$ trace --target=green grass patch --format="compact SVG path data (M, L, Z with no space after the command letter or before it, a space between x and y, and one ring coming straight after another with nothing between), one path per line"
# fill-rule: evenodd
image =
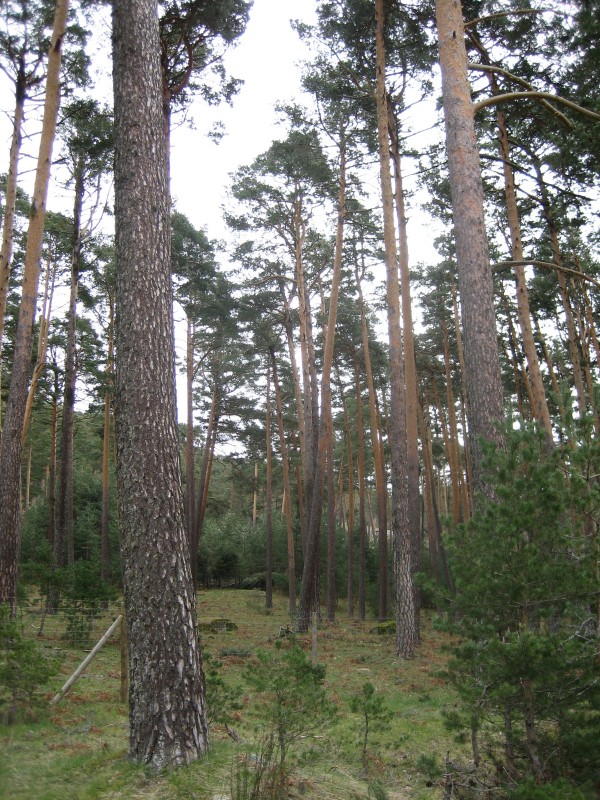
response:
M235 633L217 625L201 633L203 647L219 660L219 677L230 687L239 687L240 695L230 712L227 726L217 719L212 728L210 753L196 764L156 775L127 761L128 710L119 700L119 649L116 642L105 647L65 698L56 707L35 711L36 716L0 728L0 800L225 800L229 800L236 770L258 754L267 726L262 700L245 676L258 651L276 654L278 649L299 646L310 657L312 645L310 634L279 640L279 629L289 623L286 598L276 595L272 612L265 615L263 591L213 590L198 595L199 621L230 620L237 624ZM373 634L374 620L360 622L340 617L335 624L322 623L317 636L318 662L326 668L323 688L338 712L335 718L305 736L299 735L290 750L286 797L307 797L326 800L437 800L444 796L440 771L447 749L458 755L460 749L443 726L441 711L456 702L451 690L438 675L446 660L441 648L446 638L423 618L422 643L413 661L399 661L394 654L394 637ZM368 682L390 711L389 723L369 733L366 757L363 764L363 734L360 714L351 712L351 699L360 695ZM85 656L81 649L65 651L56 620L48 620L44 629L45 647L60 647L64 655L60 670L46 694L48 700Z

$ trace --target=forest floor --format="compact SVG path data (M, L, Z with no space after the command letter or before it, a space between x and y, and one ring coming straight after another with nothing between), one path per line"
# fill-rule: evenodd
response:
M224 617L236 623L237 631L203 632L203 647L222 664L218 672L227 684L243 687L239 705L230 724L240 738L236 743L221 725L212 726L210 753L191 766L157 774L127 761L128 709L120 700L120 654L118 636L104 647L69 693L55 706L30 713L12 726L0 725L0 800L245 800L251 796L235 779L249 754L257 752L265 724L261 702L244 679L244 671L258 649L274 653L281 626L288 625L287 599L276 594L272 611L266 612L263 591L211 590L198 593L200 623ZM317 636L317 659L326 666L325 688L339 711L336 719L314 735L298 741L291 750L288 798L327 798L331 800L439 800L443 796L444 766L447 751L459 756L461 748L443 727L442 712L456 701L440 672L445 665L444 635L433 628L428 613L423 615L421 644L414 659L400 662L394 655L394 637L375 633L376 620L350 621L340 610L337 623L321 623ZM350 711L350 698L361 694L365 683L370 682L393 714L388 728L369 733L366 769L360 752L364 727L359 715ZM83 649L65 650L60 670L46 696L51 698L86 655ZM312 636L297 636L297 642L310 657ZM44 631L44 645L54 650L49 623ZM105 631L111 623L108 615L99 627Z

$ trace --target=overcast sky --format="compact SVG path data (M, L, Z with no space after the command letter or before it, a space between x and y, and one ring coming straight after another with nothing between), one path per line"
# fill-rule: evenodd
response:
M300 96L299 62L309 54L289 24L291 19L300 19L305 22L315 22L315 0L254 0L247 29L236 46L226 55L226 66L230 75L244 80L244 85L231 106L208 108L199 98L190 109L196 131L182 125L173 132L171 157L172 191L176 208L187 216L196 227L206 226L210 238L218 238L224 234L220 208L225 196L229 173L250 162L260 153L266 150L274 139L286 135L277 125L274 107L277 102L295 100ZM220 144L212 143L205 134L218 119L224 123L226 133Z

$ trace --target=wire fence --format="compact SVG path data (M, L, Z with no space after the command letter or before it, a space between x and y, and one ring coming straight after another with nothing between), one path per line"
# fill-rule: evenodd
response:
M62 601L53 607L46 597L41 597L17 604L16 619L20 623L24 637L35 639L39 642L56 649L73 650L87 650L101 638L116 617L123 612L120 602L97 602L91 603L87 600L76 600ZM118 628L107 643L119 645L120 635Z

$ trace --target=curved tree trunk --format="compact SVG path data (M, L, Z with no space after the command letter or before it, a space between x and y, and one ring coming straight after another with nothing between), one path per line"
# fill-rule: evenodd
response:
M130 755L133 760L159 768L192 762L208 749L208 737L200 647L186 533L176 418L172 287L170 272L170 208L167 159L162 98L159 32L155 0L114 0L113 9L115 124L115 204L117 295L116 339L116 404L117 471L130 671Z
M57 0L49 54L43 122L26 247L22 293L17 326L15 350L3 429L0 453L0 603L9 603L13 610L16 602L17 575L20 550L20 475L22 448L22 439L33 338L33 326L36 308L45 217L46 201L60 96L60 74L62 42L66 27L68 0Z

